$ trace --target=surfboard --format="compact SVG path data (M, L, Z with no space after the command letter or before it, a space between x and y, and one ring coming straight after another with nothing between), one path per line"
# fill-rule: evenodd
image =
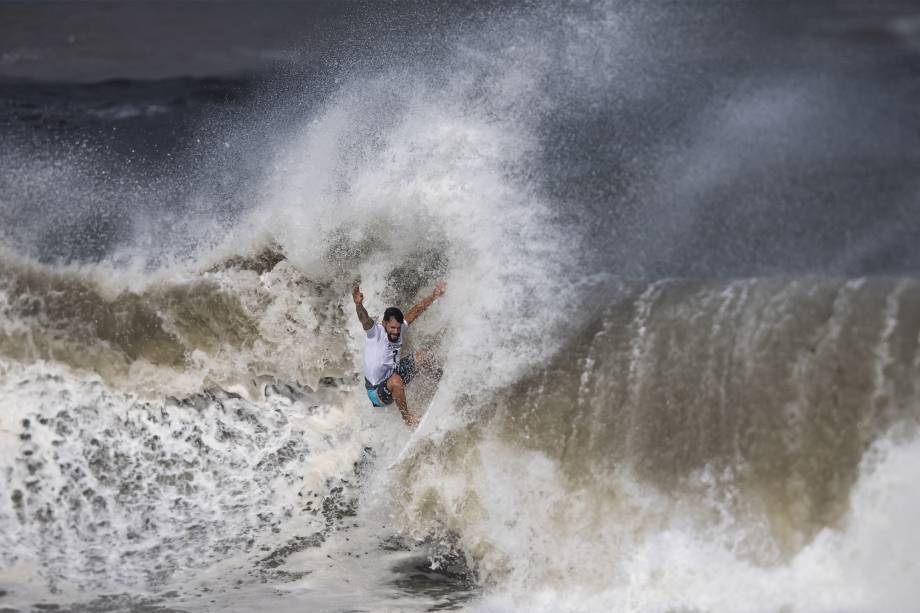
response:
M410 456L410 452L424 437L422 431L431 412L430 407L421 418L417 427L412 432L409 438L396 458L392 463L388 465L388 470L392 470Z

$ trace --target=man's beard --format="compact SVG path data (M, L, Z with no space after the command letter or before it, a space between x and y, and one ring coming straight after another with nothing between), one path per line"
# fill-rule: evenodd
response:
M396 342L400 339L400 334L398 333L394 335L392 334L388 334L388 339L389 337L390 342Z

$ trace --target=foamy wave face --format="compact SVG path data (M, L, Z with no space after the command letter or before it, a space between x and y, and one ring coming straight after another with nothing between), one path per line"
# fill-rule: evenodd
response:
M494 594L485 609L662 610L684 607L720 610L775 610L790 605L808 611L836 610L850 603L858 610L871 610L879 602L902 608L913 588L907 548L889 565L891 592L858 573L877 555L864 539L896 540L901 515L917 509L915 496L901 492L907 458L916 451L918 347L917 284L912 280L869 279L845 282L766 279L726 283L681 281L613 284L608 309L538 373L524 378L492 401L477 423L418 445L415 456L402 466L400 498L408 530L453 532ZM895 516L890 531L869 500L890 500ZM713 589L714 577L725 575L732 587ZM893 446L891 431L906 430Z
M849 497L850 511L840 527L824 529L805 549L783 564L764 566L752 562L731 536L738 528L724 522L709 530L694 529L684 517L689 509L665 496L650 495L646 487L635 484L603 518L584 514L577 491L551 503L562 503L566 512L579 516L582 532L573 543L546 535L546 526L534 526L528 540L539 543L545 539L553 540L552 567L563 563L576 578L564 577L539 585L509 587L506 583L469 608L474 611L504 612L524 609L536 611L647 611L680 610L769 612L788 609L812 612L841 611L913 611L917 595L914 554L920 542L912 526L920 501L913 486L920 454L919 441L897 442L898 436L881 440L870 449L860 471L860 478ZM713 501L712 514L726 518L735 514L728 501ZM532 553L512 561L517 568L526 568ZM585 578L604 576L604 583L588 587ZM649 537L636 540L634 530L650 531Z

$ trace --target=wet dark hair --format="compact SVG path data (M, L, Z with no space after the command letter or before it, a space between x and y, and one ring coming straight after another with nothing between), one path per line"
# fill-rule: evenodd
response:
M404 318L403 314L399 308L393 307L389 307L384 311L383 318L384 322L394 318L401 324L404 322Z

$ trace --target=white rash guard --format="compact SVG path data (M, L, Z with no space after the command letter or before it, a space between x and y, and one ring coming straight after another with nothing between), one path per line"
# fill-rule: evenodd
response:
M375 386L388 379L395 370L400 358L400 350L409 324L404 321L401 326L399 341L391 342L384 327L381 323L375 323L371 329L366 331L366 343L363 366L364 376L371 385Z

